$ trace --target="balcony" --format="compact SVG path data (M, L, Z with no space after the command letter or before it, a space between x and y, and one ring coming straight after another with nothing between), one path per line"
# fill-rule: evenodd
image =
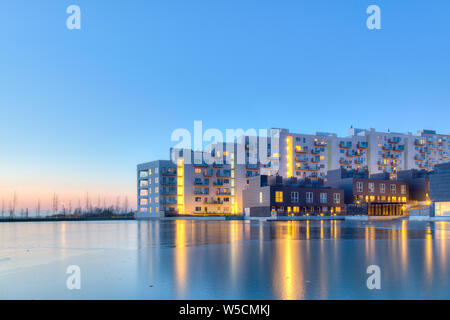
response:
M205 169L203 173L203 176L206 177L212 177L213 175L213 170L209 169L210 170L206 169Z
M359 149L367 149L368 147L368 142L367 142L361 141L363 142L358 142L357 147Z
M391 158L392 156L392 154L388 152L386 152L382 154L382 157L385 159Z
M357 164L363 164L364 163L364 159L362 158L358 158L354 160L354 163Z
M425 141L421 140L417 140L417 138L414 143L415 146L421 147L425 146Z
M349 150L346 152L346 156L349 157L354 157L356 154L354 150Z
M195 185L209 185L209 179L202 179L204 180L196 178L194 184Z
M246 167L248 170L258 170L259 168L258 164L247 164Z
M221 186L229 184L229 180L226 180L218 179L214 181L213 184L215 186Z
M393 149L392 145L386 145L386 144L382 146L382 150L385 151L391 151Z
M397 152L403 152L405 150L404 145L397 145L393 147L392 150L392 151Z
M347 160L340 159L339 164L342 165L349 165L349 161Z
M296 162L308 162L308 158L305 156L296 156Z
M306 154L308 151L308 147L306 147L296 146L295 148L295 152L298 154Z
M170 195L174 196L177 195L177 191L176 189L174 190L166 189L162 189L161 192L161 194L165 196L167 195L168 196L172 196Z
M177 185L177 183L176 179L164 179L164 177L161 181L161 185L164 185L173 186Z
M399 137L393 137L388 139L388 143L393 144L398 144L401 140L401 138Z
M386 163L379 161L377 163L378 166L383 167L387 166L387 163Z
M350 149L352 147L352 143L350 142L343 142L341 141L339 145L339 148L346 149Z
M205 199L204 204L209 205L221 205L225 203L227 203L220 199Z
M216 174L217 177L228 178L232 177L231 176L231 171L229 170L224 170L222 171L217 171Z
M425 160L425 156L420 156L416 155L414 159L417 161L424 161Z
M176 168L162 168L161 173L164 176L176 176L177 172Z
M312 155L319 155L321 151L319 150L321 149L314 148L316 149L312 149L311 152Z
M194 193L194 195L203 196L209 195L209 190L195 190Z
M315 141L314 145L317 147L323 147L327 146L327 142L323 140L321 141Z
M217 190L216 195L221 196L227 196L231 195L231 191L227 190Z

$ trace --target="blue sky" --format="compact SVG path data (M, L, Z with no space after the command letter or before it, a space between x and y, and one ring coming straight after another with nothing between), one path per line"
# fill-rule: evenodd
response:
M129 195L133 204L135 193L135 167L137 163L168 157L171 132L177 128L193 129L193 120L202 120L204 128L254 128L285 127L297 132L327 131L345 135L350 125L395 131L412 131L429 128L449 134L448 120L450 115L450 25L448 21L449 1L440 1L286 0L282 1L254 0L172 0L168 1L44 0L40 1L4 0L0 4L0 196L8 200L15 189L28 207L37 197L50 200L52 192L58 192L63 199L83 197L84 192L109 197ZM366 27L366 9L371 3L381 6L382 30L369 31ZM81 30L68 30L66 8L73 3L81 7Z

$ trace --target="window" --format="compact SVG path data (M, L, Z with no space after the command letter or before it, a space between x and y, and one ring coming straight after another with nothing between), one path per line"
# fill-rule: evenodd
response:
M334 202L335 204L339 204L340 202L340 193L334 193Z
M380 184L379 189L380 187L380 193L385 193L385 184Z
M276 195L275 199L276 197L275 201L278 202L283 202L283 192L281 191L276 191Z
M195 211L201 211L201 207L195 207Z
M335 211L336 213L340 213L341 211L341 207L335 207Z
M144 207L145 208L139 208L139 212L148 212L148 208Z
M148 172L146 171L140 171L140 176L139 174L140 178L147 178L148 176Z
M327 193L320 193L320 203L326 203L327 201Z
M143 189L141 190L140 191L140 196L147 196L148 194L148 190L147 189Z
M263 195L261 191L259 194L259 203L262 203L263 201Z
M201 202L201 197L195 197L195 202Z
M294 206L293 208L293 212L295 213L299 213L299 207L298 206Z
M201 173L201 169L199 168L195 168L195 173L200 174Z
M157 187L155 187L155 193L159 193L159 188Z
M155 197L155 203L159 203L159 198L157 197Z
M148 171L149 176L150 175L152 174L152 170L150 168Z
M299 193L297 192L291 192L291 202L294 203L298 203L299 201Z
M312 203L313 201L313 193L311 192L307 192L306 195L306 202L308 203Z
M158 174L159 173L159 169L157 166L155 169L155 174Z
M401 185L401 194L406 194L406 185Z
M158 213L159 212L159 208L157 205L155 208L155 212Z
M369 192L373 193L375 188L374 187L374 183L370 183L369 182L368 187Z
M361 182L357 182L357 192L363 192L363 183Z
M140 182L140 187L147 187L148 185L148 181L147 180L143 180L141 181Z
M148 199L140 199L140 205L148 205Z
M396 193L396 185L395 184L391 184L390 187L391 193L394 194Z
M155 183L158 184L159 182L159 178L157 177L155 177Z

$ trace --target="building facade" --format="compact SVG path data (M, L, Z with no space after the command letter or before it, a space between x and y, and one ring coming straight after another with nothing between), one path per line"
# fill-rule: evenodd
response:
M287 216L305 216L344 215L345 211L343 190L324 186L320 181L314 183L310 180L297 180L297 178L284 178L280 176L271 176L261 175L251 179L248 185L243 191L243 201L244 213L249 216L254 217Z
M347 213L351 215L351 212L380 216L393 215L403 215L405 207L409 200L409 187L407 182L398 180L384 179L388 175L370 176L368 171L347 170L343 168L329 171L325 184L332 187L344 189L345 195L345 202L347 205Z

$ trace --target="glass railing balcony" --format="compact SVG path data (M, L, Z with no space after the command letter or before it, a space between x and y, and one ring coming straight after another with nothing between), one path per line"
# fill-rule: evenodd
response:
M209 185L209 179L203 179L205 180L199 179L195 179L194 184L197 185Z

